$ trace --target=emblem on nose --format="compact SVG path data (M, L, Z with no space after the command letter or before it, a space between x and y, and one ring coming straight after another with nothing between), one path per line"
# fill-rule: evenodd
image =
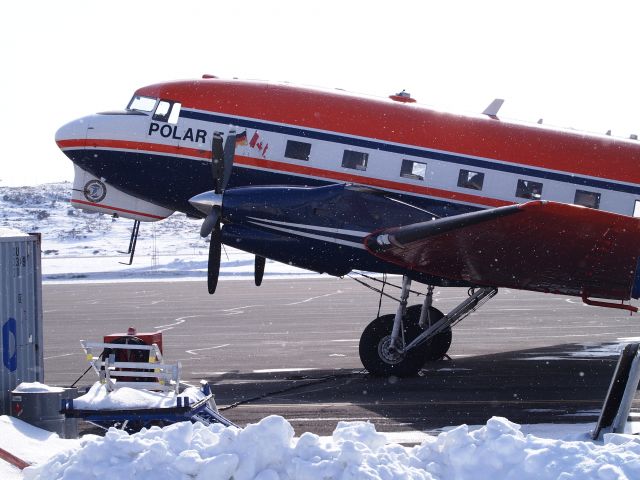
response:
M100 202L105 198L107 191L106 185L102 182L94 179L90 181L85 184L83 192L86 199L91 202L96 203Z

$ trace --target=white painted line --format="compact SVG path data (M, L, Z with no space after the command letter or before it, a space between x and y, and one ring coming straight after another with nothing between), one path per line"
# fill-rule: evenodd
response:
M283 368L281 369L267 369L253 370L252 373L272 373L291 372L306 371L319 370L316 368Z
M74 353L66 353L68 354L54 355L56 356L45 357L42 359L47 360L56 358L67 357L65 356L77 355Z
M246 309L259 307L263 307L265 305L249 305L245 306L242 306L223 310L221 311L229 315L236 315L244 313L245 308Z
M331 296L336 295L342 293L342 291L338 291L336 292L330 293L314 297L311 297L304 300L292 303L284 304L284 306L293 306L298 305L309 302L314 300Z
M224 345L220 345L202 348L197 349L187 350L186 353L193 355L198 355L198 354L194 352L201 351L223 348L228 346L232 344L222 344Z
M172 329L177 326L182 324L185 323L187 319L192 318L202 317L204 315L193 315L189 316L181 317L175 319L175 323L165 325L156 326L152 327L162 332Z

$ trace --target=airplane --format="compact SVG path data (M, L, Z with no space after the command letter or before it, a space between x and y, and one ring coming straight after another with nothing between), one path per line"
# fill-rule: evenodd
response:
M162 220L177 211L203 220L200 235L210 238L207 290L216 292L222 243L255 255L255 283L261 284L266 258L339 277L355 271L403 275L397 312L378 316L364 329L358 349L363 364L372 375L414 376L426 362L444 358L452 342L452 327L495 295L500 287L581 297L585 304L636 311L627 301L640 298L640 145L635 138L625 139L500 119L501 99L494 100L481 115L465 115L442 112L419 104L405 91L382 98L276 82L224 79L207 74L198 79L160 83L137 89L125 109L98 113L67 123L56 132L56 143L76 168L71 203L78 208L133 219L136 223ZM435 287L468 287L468 297L446 315L432 305ZM422 305L407 306L413 281L427 286Z

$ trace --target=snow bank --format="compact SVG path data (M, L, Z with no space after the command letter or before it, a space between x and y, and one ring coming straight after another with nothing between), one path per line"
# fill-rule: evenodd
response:
M47 393L45 392L54 393L59 393L64 392L64 388L51 386L43 384L39 382L22 382L12 391L15 393Z
M46 462L52 456L61 451L77 448L81 444L79 440L62 439L56 434L36 427L16 418L8 416L0 416L0 447L21 459L30 463L37 463ZM8 463L0 459L0 479L9 480L22 478L19 470Z
M80 449L57 454L44 464L24 470L24 479L92 479L115 478L119 480L140 478L167 479L221 479L247 480L412 479L475 480L518 479L640 479L640 440L621 436L609 436L604 446L588 442L541 439L521 432L519 426L505 419L494 417L482 428L472 431L465 425L428 439L420 446L408 448L395 444L386 444L384 435L377 432L372 424L363 422L340 422L330 439L306 432L296 440L292 426L282 417L270 416L258 423L242 429L217 425L206 427L201 424L181 423L160 429L156 427L131 435L113 428L103 437L91 437L82 440Z
M96 382L85 395L79 397L74 400L74 407L78 409L96 410L111 409L131 409L154 408L170 408L176 406L177 397L174 392L153 392L146 390L141 390L125 387L117 389L112 392L108 392L105 385ZM193 387L189 387L177 396L188 397L192 404L206 397L199 388Z

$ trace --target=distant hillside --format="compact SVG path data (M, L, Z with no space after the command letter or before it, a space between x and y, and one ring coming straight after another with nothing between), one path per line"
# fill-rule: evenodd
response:
M133 221L121 218L114 218L104 214L88 213L72 207L69 201L72 187L71 182L64 182L25 187L0 187L0 226L13 228L26 232L38 232L42 234L43 242L43 256L67 256L116 255L118 250L127 250ZM183 214L177 213L165 220L141 225L137 251L141 254L150 254L154 249L160 254L207 254L208 242L199 237L200 221L189 219Z

